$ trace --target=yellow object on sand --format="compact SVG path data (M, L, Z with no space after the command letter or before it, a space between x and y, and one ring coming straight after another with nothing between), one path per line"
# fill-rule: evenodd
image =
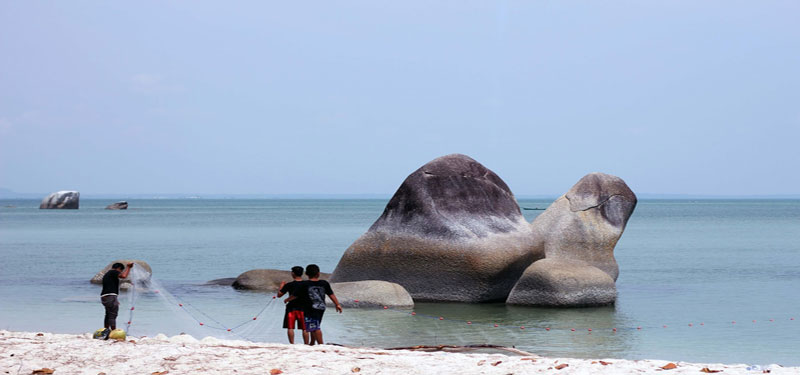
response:
M116 329L111 331L109 335L109 339L120 340L125 340L126 338L126 332L120 329Z
M93 334L93 338L96 339L102 339L103 337L104 328L103 328L96 330Z

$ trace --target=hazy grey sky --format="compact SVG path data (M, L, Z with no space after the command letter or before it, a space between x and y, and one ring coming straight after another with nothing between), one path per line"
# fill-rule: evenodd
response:
M517 195L562 193L587 172L600 171L621 176L637 193L743 194L800 194L800 1L458 1L232 2L60 2L0 1L0 186L24 193L76 189L89 193L392 193L409 173L435 157L456 152L468 154L499 174Z

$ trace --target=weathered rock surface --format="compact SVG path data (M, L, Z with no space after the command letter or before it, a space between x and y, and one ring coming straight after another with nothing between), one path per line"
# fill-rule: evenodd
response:
M79 209L79 203L80 193L77 191L59 191L49 195L43 199L40 205L40 209Z
M128 203L125 201L120 201L107 206L105 209L110 210L126 210L128 207Z
M95 275L90 281L91 283L96 284L102 284L102 279L106 272L110 270L113 264L117 263L121 263L127 267L127 263L135 263L134 268L135 270L137 267L146 271L146 278L148 281L152 274L152 270L150 266L147 262L140 260L116 260L111 262ZM121 279L120 285L120 289L126 289L130 288L132 284L131 279L130 273L127 278Z
M395 307L414 307L414 302L410 294L401 285L384 281L376 280L365 280L363 281L335 283L331 283L331 287L340 303L344 307L356 308L363 307L378 307L382 306ZM327 304L332 305L331 299L327 299Z
M464 155L452 154L433 160L409 175L387 205L381 217L357 240L346 250L331 278L332 283L366 280L384 280L402 285L415 300L479 302L504 300L523 271L534 261L545 257L542 249L537 247L531 226L526 222L510 189L496 174L476 161Z
M614 280L605 272L582 261L551 259L544 259L536 262L527 268L511 292L506 303L520 305L564 307L595 306L613 304L617 294Z
M241 289L255 290L274 291L279 290L280 282L291 282L293 278L290 271L271 269L254 269L240 274L235 280L232 285L234 288ZM331 274L324 273L320 273L320 279L327 280Z
M583 177L564 195L559 198L531 223L535 238L539 241L539 251L543 251L547 259L576 260L583 261L606 272L613 280L617 279L619 272L613 253L614 248L622 234L629 218L633 212L637 202L636 196L620 177L599 173L592 173Z

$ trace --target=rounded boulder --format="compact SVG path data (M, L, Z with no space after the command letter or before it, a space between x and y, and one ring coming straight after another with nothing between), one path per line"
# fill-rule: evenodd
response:
M606 272L613 280L617 279L619 272L618 265L614 257L614 250L637 203L637 197L621 178L603 173L592 173L583 177L564 195L559 198L531 223L535 238L539 241L541 249L547 259L577 260L585 262Z
M331 283L331 287L340 303L344 307L352 308L367 307L379 307L383 306L394 307L414 307L414 302L411 296L405 288L398 284L379 280L365 280L363 281L335 283ZM329 299L327 304L333 304Z
M382 280L402 285L416 301L433 301L485 302L504 300L520 275L533 261L543 258L543 253L537 249L530 225L526 222L512 193L503 180L492 171L466 155L453 154L438 158L426 164L408 176L388 203L383 213L371 227L345 251L330 279L335 283L366 280Z
M291 271L272 269L253 269L245 272L239 275L232 284L233 287L239 289L270 291L275 291L279 290L281 282L289 282L293 280ZM331 274L324 273L320 273L320 279L327 280Z
M614 304L617 294L614 280L605 272L582 261L576 261L549 259L544 259L536 262L527 268L508 296L506 303L517 305L563 307L598 306Z

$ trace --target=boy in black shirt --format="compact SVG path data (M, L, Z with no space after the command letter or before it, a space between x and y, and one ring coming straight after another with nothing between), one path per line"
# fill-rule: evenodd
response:
M120 280L127 277L134 264L129 262L127 269L120 263L114 263L110 270L105 273L102 280L101 302L105 309L104 325L103 338L107 340L109 335L112 330L116 329L116 320L119 308L118 296Z
M337 312L342 313L342 308L329 283L324 280L319 280L319 268L316 264L311 264L306 267L306 274L310 279L302 283L298 293L303 302L305 313L305 322L306 330L310 335L310 345L319 344L324 344L323 339L322 332L320 328L322 318L325 311L325 298L326 294L334 302Z
M287 334L290 344L294 344L294 332L295 326L302 331L304 344L309 344L309 336L307 331L305 330L303 306L301 301L291 298L297 295L297 292L302 282L303 268L299 266L296 266L291 269L293 279L290 283L281 282L279 291L276 297L280 297L289 292L290 298L285 299L286 307L283 324L283 328L287 328Z

